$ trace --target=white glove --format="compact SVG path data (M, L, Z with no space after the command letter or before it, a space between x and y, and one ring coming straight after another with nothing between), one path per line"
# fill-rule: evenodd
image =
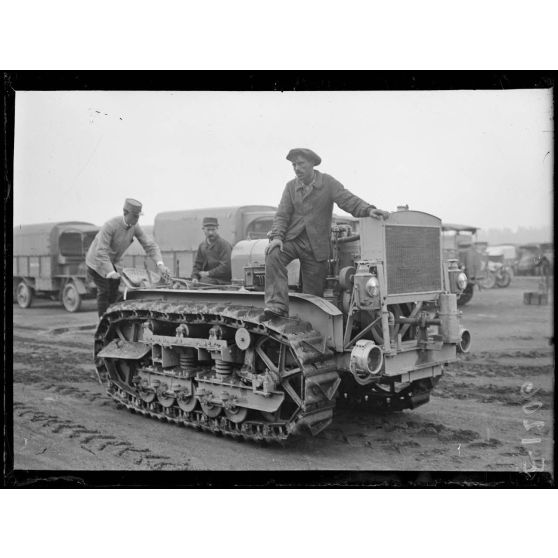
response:
M120 275L117 271L113 271L108 274L107 274L106 278L109 279L120 279L121 276Z
M376 219L383 219L385 220L389 218L390 213L386 211L379 209L370 209L369 212L369 216Z
M282 240L278 238L273 238L268 245L265 250L265 255L268 255L271 251L277 247L279 247L282 252L283 250L283 242Z

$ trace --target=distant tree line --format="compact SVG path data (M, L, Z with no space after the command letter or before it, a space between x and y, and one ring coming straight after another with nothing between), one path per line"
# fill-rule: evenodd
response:
M523 244L533 242L553 242L553 229L549 226L541 227L519 227L515 230L508 228L497 229L493 228L479 230L478 235L479 241L487 241L489 245L504 244Z

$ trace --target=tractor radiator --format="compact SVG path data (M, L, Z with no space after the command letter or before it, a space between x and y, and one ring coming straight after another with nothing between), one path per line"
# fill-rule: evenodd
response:
M414 226L391 226L386 224L385 231L386 253L387 288L390 295L399 294L427 292L441 290L440 229L436 227Z

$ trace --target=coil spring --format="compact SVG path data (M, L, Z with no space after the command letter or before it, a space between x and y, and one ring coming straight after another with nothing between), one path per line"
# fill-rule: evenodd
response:
M232 372L232 366L233 366L231 362L226 362L220 359L215 359L215 370L217 375L222 377L223 376L229 376Z
M195 354L194 350L190 349L185 350L180 352L179 358L179 362L181 369L185 372L191 372L196 370L197 359L197 355Z

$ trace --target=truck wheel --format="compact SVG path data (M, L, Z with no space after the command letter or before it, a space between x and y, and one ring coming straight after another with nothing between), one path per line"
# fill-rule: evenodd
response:
M73 283L67 283L64 288L62 294L62 302L65 308L69 312L75 312L79 310L81 306L81 297L76 287Z
M26 284L26 283L22 281L18 284L17 289L17 295L16 293L17 302L20 307L25 309L30 307L32 303L33 297L33 289Z
M497 287L501 288L505 288L509 286L512 278L510 273L508 271L504 270L502 271L496 275L496 283Z
M495 274L491 271L486 271L484 275L483 276L478 278L478 282L481 288L486 289L491 289L495 287L496 281Z
M463 292L459 297L457 301L457 306L462 306L469 302L472 299L474 291L474 285L471 283L469 283Z

